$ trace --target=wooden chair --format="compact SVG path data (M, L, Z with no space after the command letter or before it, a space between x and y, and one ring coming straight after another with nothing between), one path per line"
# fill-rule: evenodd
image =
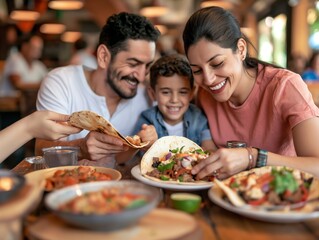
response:
M20 103L19 105L20 99L20 95L16 95L18 96L0 96L0 112L19 112L20 110Z

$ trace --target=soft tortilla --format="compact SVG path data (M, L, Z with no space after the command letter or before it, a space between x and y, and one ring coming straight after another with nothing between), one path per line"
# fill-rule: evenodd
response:
M155 142L153 144L149 149L144 155L140 162L141 174L145 177L155 181L161 182L187 185L191 185L201 183L207 183L207 181L185 182L179 182L170 180L168 181L164 181L160 179L146 175L146 173L151 171L155 168L152 167L153 161L153 157L157 157L160 158L167 154L170 150L183 147L184 145L183 152L192 151L198 149L203 149L198 145L192 141L187 138L179 136L166 136L162 137Z
M219 181L215 179L214 182L216 183L213 187L213 189L219 188L234 206L241 207L245 205L246 205L243 199L235 192L230 188L228 186L232 178L236 178L235 179L240 181L242 179L246 178L249 174L254 173L258 175L262 175L272 170L272 168L279 170L283 168L293 171L293 174L299 174L301 171L287 167L281 166L264 166L266 167L252 169L252 170L242 172L235 175L223 181ZM309 195L307 201L319 198L319 179L308 173L304 172L302 172L305 179L313 178L309 191ZM314 210L314 207L318 205L318 203L312 202L307 204L303 207L302 211L311 211L310 209Z
M128 141L124 136L119 133L111 123L101 116L91 111L78 111L80 112L76 112L72 113L69 119L69 123L73 126L91 131L95 131L109 135L117 138L121 140L127 145L133 148L142 148L148 145L150 143L148 142L143 142L139 145L136 145Z

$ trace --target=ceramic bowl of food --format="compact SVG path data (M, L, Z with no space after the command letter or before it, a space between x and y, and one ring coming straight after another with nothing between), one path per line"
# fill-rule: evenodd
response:
M161 194L159 189L134 181L109 181L105 182L97 182L83 183L57 190L48 194L45 199L45 206L56 215L67 223L81 228L97 230L114 230L126 227L135 223L141 218L157 206L161 198Z
M16 195L19 190L24 186L25 182L25 178L22 176L14 173L8 170L2 169L0 169L0 203L6 202L7 201Z
M27 179L33 182L38 182L43 183L45 192L49 192L55 190L73 185L80 183L100 181L116 181L120 180L122 176L120 172L114 169L102 167L92 166L60 166L62 167L49 168L36 171L26 174Z

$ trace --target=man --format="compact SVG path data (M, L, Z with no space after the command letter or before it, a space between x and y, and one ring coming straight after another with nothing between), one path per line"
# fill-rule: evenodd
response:
M6 95L13 91L17 90L38 89L40 85L40 83L47 73L47 67L38 59L41 57L43 46L43 40L39 36L33 35L25 35L20 41L18 45L18 52L11 55L6 62L4 69L4 78L3 83L1 89L2 93Z
M56 69L49 74L42 84L38 95L37 108L41 110L46 109L65 114L70 114L75 111L88 110L94 111L110 121L123 135L131 135L139 114L149 106L144 87L139 83L143 83L155 56L155 44L160 34L158 30L144 17L135 14L119 13L110 17L101 32L97 52L97 69L93 70L80 66L69 66ZM119 140L110 136L96 132L81 131L81 133L68 137L67 141L52 142L36 139L36 152L39 153L43 147L62 145L80 146L80 159L87 159L95 161L95 165L114 166L114 155L129 149ZM141 131L148 131L150 126L144 126Z

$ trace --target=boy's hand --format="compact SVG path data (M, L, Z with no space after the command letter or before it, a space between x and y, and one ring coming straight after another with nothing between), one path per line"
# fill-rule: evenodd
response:
M150 147L151 147L154 142L158 139L158 136L155 127L152 125L143 124L140 131L139 131L137 135L139 135L143 143L144 142L148 141L150 142L148 146L147 145L146 150ZM145 150L144 147L143 150Z

